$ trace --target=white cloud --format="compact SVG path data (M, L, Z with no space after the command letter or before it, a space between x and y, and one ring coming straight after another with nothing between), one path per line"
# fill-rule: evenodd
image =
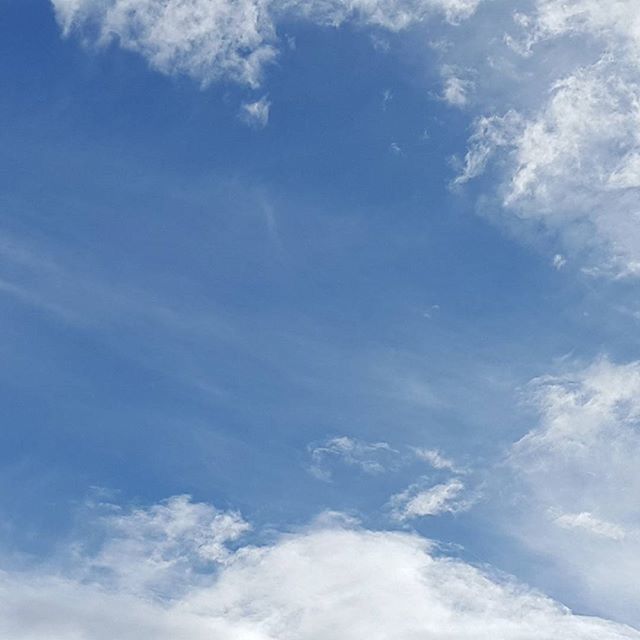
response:
M590 263L601 271L618 275L640 275L640 209L637 205L640 183L640 86L633 77L633 72L607 56L594 64L577 70L554 84L544 105L529 118L512 112L503 117L491 117L478 120L471 140L465 168L458 182L462 182L481 173L492 154L502 150L504 160L502 197L505 210L516 212L520 217L540 221L552 232L561 232L569 251L588 251Z
M552 263L555 269L557 270L561 270L565 266L567 261L565 257L561 254L555 254Z
M442 70L443 84L441 99L448 103L449 105L461 108L466 106L469 103L470 95L475 89L475 84L472 80L462 77L461 73L456 68L449 65L445 65Z
M426 640L495 640L637 640L639 632L601 619L578 616L533 590L507 580L491 577L460 561L434 556L430 542L416 535L362 530L340 519L324 520L305 531L282 536L267 546L240 548L206 583L166 600L158 600L153 593L130 593L108 584L78 580L64 572L55 576L37 571L0 573L0 635L15 640L99 640L151 638L179 640L313 640L330 637L336 640L412 640L419 638ZM147 532L151 548L158 533L161 541L171 537L173 519L169 517L164 532L154 514L154 532ZM130 557L132 569L146 558ZM147 530L146 517L140 530ZM144 514L157 513L153 507ZM197 542L190 547L197 553ZM192 532L198 540L197 526Z
M435 469L440 470L446 470L455 473L463 473L464 471L458 468L454 461L446 457L438 450L434 449L414 448L415 456L420 460L426 461L429 464Z
M454 180L454 184L463 184L480 175L484 172L490 159L501 149L507 147L512 147L516 138L521 132L524 126L522 116L518 113L512 110L501 116L485 116L478 118L474 124L473 133L469 139L469 147L465 156L464 167L460 175Z
M472 502L461 497L465 489L465 485L459 479L452 479L446 482L424 489L424 483L417 483L412 485L404 491L393 496L390 501L393 518L399 521L405 521L420 517L440 515L444 513L456 513L468 509Z
M300 16L317 23L337 26L349 20L380 27L393 31L399 31L428 18L435 14L443 15L449 22L457 22L472 15L482 0L275 0L272 6L278 11Z
M615 540L623 540L626 536L626 531L621 527L615 524L598 519L592 514L588 512L583 512L576 514L562 514L554 519L554 523L564 528L572 529L582 529L590 532L596 535Z
M189 496L184 495L173 497L163 503L126 512L111 513L101 521L105 542L95 554L82 553L84 572L90 577L101 576L100 580L116 586L120 589L145 594L151 592L161 595L174 593L187 585L194 586L199 572L210 570L213 565L225 562L230 557L227 544L238 539L249 529L249 525L236 512L221 512L206 504L192 502Z
M241 118L249 125L258 128L264 128L268 123L270 112L271 102L264 96L255 102L248 103L244 103L241 108Z
M525 37L521 42L514 41L522 51L530 53L533 46L541 41L568 35L587 35L608 44L614 43L635 56L640 55L640 18L635 0L612 0L606 3L595 0L572 0L560 2L556 0L538 0L532 15L520 13L516 14L516 20L524 27ZM640 57L635 61L640 62Z
M275 24L284 19L300 19L338 26L349 19L394 31L402 30L437 13L453 23L472 15L481 0L51 0L59 23L64 34L79 33L84 40L104 45L115 40L122 48L141 54L153 68L167 74L185 74L205 84L221 79L229 79L255 87L260 83L264 67L276 58L278 47Z
M116 39L120 46L143 55L153 68L165 73L183 73L205 83L228 77L255 87L259 83L264 65L273 60L276 54L274 26L265 0L109 0L52 0L58 20L66 35L78 30L83 36L104 44Z
M313 445L309 447L312 463L310 469L311 473L319 479L330 481L332 474L332 466L337 462L356 467L369 474L376 474L383 473L398 464L395 459L399 452L392 448L388 443L382 442L371 443L345 436L341 436L330 439L319 445Z
M638 503L640 490L640 362L617 366L604 358L584 369L535 381L532 389L533 399L540 413L540 424L514 446L510 456L510 463L521 484L517 491L522 509L519 523L511 522L527 545L555 559L560 573L573 576L573 583L591 605L640 625L637 603L637 578L640 573L640 510Z
M507 220L526 219L562 238L568 254L580 256L586 271L615 277L640 275L640 209L637 205L640 186L640 87L636 75L640 67L640 21L635 0L616 0L605 3L594 0L537 0L531 14L515 13L516 27L521 33L507 37L508 44L527 58L508 62L514 68L506 85L519 75L524 79L521 88L524 99L514 99L515 88L501 99L509 105L520 102L517 109L498 109L475 122L464 169L456 182L462 183L482 173L491 157L498 157L498 191ZM528 92L523 84L540 88Z

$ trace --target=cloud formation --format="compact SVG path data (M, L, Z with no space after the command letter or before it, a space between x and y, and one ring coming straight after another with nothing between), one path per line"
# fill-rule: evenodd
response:
M529 82L541 86L539 91L527 93L527 99L517 107L493 112L476 119L462 173L455 182L462 183L482 173L491 157L498 158L497 193L508 216L528 219L561 237L569 252L580 257L588 272L616 277L640 275L640 235L637 224L640 181L640 86L636 80L640 59L640 30L638 26L637 3L627 0L604 4L591 0L538 0L530 13L516 13L512 31L506 39L506 44L521 56L521 61L511 62ZM558 60L558 64L549 67L548 55ZM513 103L511 94L503 102Z
M455 513L466 510L471 505L471 501L461 498L466 486L459 479L455 478L428 488L424 488L424 482L416 483L405 490L393 496L390 501L392 509L392 516L397 520L402 522L425 516L436 516L445 513Z
M278 51L277 23L282 19L309 20L315 23L337 26L349 20L394 31L404 29L437 13L452 22L469 17L481 0L161 0L51 0L60 26L65 36L76 32L83 40L101 45L116 41L122 48L142 55L154 69L169 74L186 74L205 85L221 79L229 79L254 88L260 84L265 66L274 60Z
M509 462L520 484L518 494L522 509L519 534L529 546L552 557L563 574L573 575L573 581L596 610L605 610L635 624L640 623L637 607L637 577L640 572L640 513L637 498L640 493L640 480L637 471L640 466L640 363L614 364L604 357L587 367L558 376L539 379L532 386L532 398L540 413L540 424L513 446Z
M336 461L347 465L356 467L365 472L371 474L383 473L397 465L396 458L400 453L385 442L367 442L346 436L332 438L319 445L313 445L309 447L311 462L310 471L316 478L324 480L330 480L332 476L331 468Z
M159 599L153 590L138 592L123 584L103 583L97 574L92 581L74 578L70 569L57 575L34 571L0 573L0 633L15 640L69 640L80 637L90 640L132 639L143 637L179 640L269 640L282 639L311 640L327 637L343 640L369 638L380 640L409 640L418 637L428 640L472 639L537 640L638 640L640 632L600 619L578 616L540 594L506 579L490 576L463 562L437 556L430 542L418 536L392 532L363 530L343 519L323 519L306 530L282 536L267 546L246 546L229 555L218 571L209 575L207 584L198 581L189 591L180 590ZM211 519L198 520L205 513L220 513L181 497L158 506L124 515L128 537L146 542L128 557L131 572L144 565L158 538L161 546L177 531L190 531L194 542L186 545L199 561L199 539L211 537ZM228 531L227 525L216 522L212 530Z
M263 128L268 124L271 104L267 97L264 96L257 101L244 103L241 108L240 115L241 119L247 124L255 128Z
M464 474L468 472L438 450L418 447L395 447L386 442L371 442L348 436L337 436L320 443L314 443L308 446L311 463L308 470L320 480L331 480L334 468L338 465L353 467L365 473L373 475L397 471L416 463L427 463L433 470L453 474Z

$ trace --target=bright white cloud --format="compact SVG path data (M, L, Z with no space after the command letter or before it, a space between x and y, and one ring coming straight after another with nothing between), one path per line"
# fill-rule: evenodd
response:
M431 544L417 535L363 530L338 519L323 522L305 531L284 536L264 547L243 547L229 558L217 574L209 576L209 583L158 601L154 593L132 593L96 580L91 584L63 574L56 576L33 572L0 572L0 635L15 640L99 640L152 638L179 640L313 640L330 637L336 640L415 640L485 640L638 640L640 634L630 628L594 618L578 616L538 593L511 582L497 580L460 561L434 556ZM131 521L136 532L148 538L142 557L130 556L131 572L142 562L158 536L161 542L173 536L174 518L163 515L171 500L158 510L153 507ZM208 536L210 524L205 517L204 532L192 528L196 540ZM181 499L179 510L186 508L208 509ZM198 555L196 542L190 547ZM149 517L153 522L152 531L148 527Z
M95 578L99 574L101 581L116 585L119 589L143 594L153 592L159 596L174 593L188 585L192 587L196 583L199 573L209 571L213 565L225 562L229 557L228 543L235 541L249 529L249 525L236 512L221 512L209 505L192 502L187 495L173 497L165 502L146 509L135 509L129 512L117 512L104 517L101 522L105 541L97 553L82 553L84 571L87 576Z
M481 0L51 0L64 35L78 32L83 39L103 45L115 40L125 49L141 54L153 68L168 74L186 74L205 84L221 79L229 79L256 87L260 82L264 67L276 58L278 46L275 25L282 19L299 19L338 26L349 19L394 31L404 29L437 13L453 23L472 14Z
M528 545L554 558L561 572L574 576L573 582L592 605L640 625L637 603L637 586L640 573L640 475L640 362L617 366L604 358L586 368L561 376L540 379L534 383L532 393L541 416L540 424L513 447L509 462L522 485L518 492L522 510L519 534Z
M390 504L392 511L392 516L399 521L405 521L424 516L436 516L445 513L455 513L466 510L472 504L469 500L461 498L466 486L459 480L454 478L446 482L424 489L424 482L414 484L402 492L391 497Z

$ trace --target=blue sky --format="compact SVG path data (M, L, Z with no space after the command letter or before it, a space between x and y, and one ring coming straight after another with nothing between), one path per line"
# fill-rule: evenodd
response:
M640 531L635 470L640 459L637 277L640 251L636 206L640 172L636 13L631 1L619 0L609 13L593 0L517 2L461 0L290 0L5 0L0 3L0 354L0 569L0 630L10 638L321 638L475 638L479 627L487 638L636 638ZM372 618L369 602L378 602L388 614Z

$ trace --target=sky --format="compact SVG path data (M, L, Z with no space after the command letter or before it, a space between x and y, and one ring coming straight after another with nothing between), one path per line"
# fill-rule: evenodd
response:
M640 17L635 0L278 0L0 0L0 636L16 640L362 640L640 640L640 305Z

